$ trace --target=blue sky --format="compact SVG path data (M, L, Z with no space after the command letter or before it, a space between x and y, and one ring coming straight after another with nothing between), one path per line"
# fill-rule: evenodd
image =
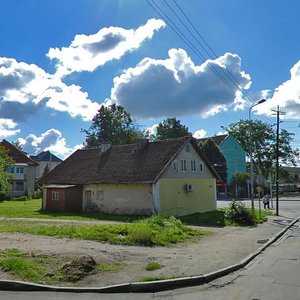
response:
M12 141L19 140L27 152L35 154L43 150L49 150L63 158L69 155L84 142L85 137L80 129L91 126L91 119L101 104L116 102L124 106L134 117L140 128L146 130L166 118L174 116L200 137L214 135L222 131L221 127L248 117L249 106L262 98L267 98L266 102L256 107L252 116L270 124L276 123L271 111L279 105L286 113L282 127L295 133L295 147L300 145L299 127L300 103L300 28L298 24L300 5L297 1L256 0L250 1L234 0L230 1L218 0L155 0L156 5L182 30L185 38L194 45L194 52L172 29L173 25L166 21L144 0L0 0L0 137ZM195 31L194 35L201 43L197 42L180 22L184 21L189 31L194 30L181 13L180 8L211 48L205 48L209 55L201 48L206 46ZM173 15L170 6L180 18ZM236 88L236 81L241 88Z

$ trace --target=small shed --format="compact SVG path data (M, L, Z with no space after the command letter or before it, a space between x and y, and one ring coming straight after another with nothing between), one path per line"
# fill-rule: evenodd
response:
M76 213L82 212L82 197L83 193L82 190L82 186L78 185L49 185L44 187L43 194L43 209L47 208L48 212L49 211L77 212Z

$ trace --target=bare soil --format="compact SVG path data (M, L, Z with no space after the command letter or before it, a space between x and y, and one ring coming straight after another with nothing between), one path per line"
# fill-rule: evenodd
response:
M99 287L122 283L138 281L145 277L158 277L169 278L191 276L204 274L235 263L259 248L265 242L276 233L280 231L283 226L274 222L272 216L267 223L253 227L247 227L201 228L215 232L213 236L203 238L196 242L192 242L165 247L149 247L133 246L113 245L91 241L75 240L62 238L38 236L23 234L0 233L0 251L11 248L16 248L23 251L29 252L33 251L47 255L79 258L83 256L90 256L99 264L119 264L122 266L116 271L105 271L89 272L78 281L70 284L76 286ZM145 271L146 264L153 261L162 265L161 269L153 271ZM0 268L0 279L13 279L11 275L4 273Z

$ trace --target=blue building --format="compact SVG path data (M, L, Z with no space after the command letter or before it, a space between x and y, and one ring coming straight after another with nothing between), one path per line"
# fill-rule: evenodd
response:
M246 164L245 151L238 142L232 135L228 134L223 134L225 135L221 135L210 137L208 137L214 141L221 151L225 158L227 163L227 184L229 185L232 183L234 174L237 172L241 172L246 173ZM209 138L205 138L198 141L203 143Z

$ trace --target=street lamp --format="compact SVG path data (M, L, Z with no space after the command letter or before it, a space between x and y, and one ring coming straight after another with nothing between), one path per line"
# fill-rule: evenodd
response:
M253 162L252 143L252 135L251 116L251 112L252 108L256 106L265 102L267 100L265 99L261 99L256 103L252 105L249 109L249 119L248 117L249 123L249 132L250 134L249 139L250 145L249 149L250 161L250 165L251 183L251 205L253 211L254 209L254 177L253 166Z

